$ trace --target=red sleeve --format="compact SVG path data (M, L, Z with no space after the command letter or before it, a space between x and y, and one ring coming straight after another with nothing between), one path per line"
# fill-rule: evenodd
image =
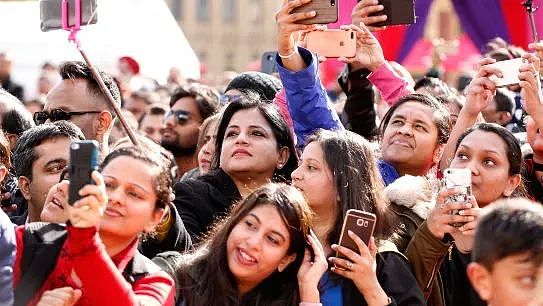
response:
M21 225L17 227L15 232L16 236L16 255L13 268L13 288L16 288L17 285L20 280L21 276L21 271L20 269L24 245L23 244L23 237L25 229L25 225Z
M68 236L65 248L67 253L73 260L74 269L77 275L80 279L83 285L85 297L91 300L93 305L114 305L119 306L130 305L139 305L139 298L151 298L156 301L156 305L174 305L174 283L172 279L164 273L159 273L142 278L135 283L133 287L126 281L105 250L104 246L99 237L96 228L76 228L68 225Z

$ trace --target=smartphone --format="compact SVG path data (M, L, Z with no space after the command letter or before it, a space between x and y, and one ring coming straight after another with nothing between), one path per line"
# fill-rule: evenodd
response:
M462 202L466 203L469 202L469 197L471 194L471 170L467 168L460 169L454 168L445 169L444 174L445 184L447 189L459 189L460 193L450 197L446 201L446 203ZM463 225L463 223L454 223L452 226L459 227ZM454 210L450 213L458 215L460 210Z
M327 58L347 57L354 57L356 53L356 34L351 30L328 29L321 31L314 31L307 33L306 40L306 47L311 51Z
M411 24L415 23L415 17L414 0L379 0L379 5L383 5L383 10L378 12L373 13L368 16L387 15L387 20L380 22L372 24L370 25L375 27L394 25L402 25Z
M352 250L359 253L358 247L354 240L347 234L349 230L359 236L366 245L369 245L370 239L372 236L375 228L376 220L376 215L374 214L362 211L361 210L349 209L345 216L344 221L341 232L340 237L339 245L343 246ZM337 251L336 257L340 258L344 258L346 257Z
M261 72L272 75L270 74L278 73L277 65L276 60L276 56L277 52L275 51L269 51L263 53L261 59Z
M299 24L324 24L333 23L337 22L338 18L338 6L339 0L312 0L311 2L304 5L298 7L293 10L292 13L296 13L313 11L317 12L315 16L311 18L298 21Z
M40 0L40 10L41 30L44 32L58 29L62 29L62 0ZM81 25L94 24L97 22L97 16L96 12L97 4L97 0L81 0ZM69 17L68 24L72 27L75 23L75 4L76 0L68 0L68 9Z
M500 78L495 75L488 76L494 82L497 87L501 87L509 85L518 84L520 81L518 77L520 72L519 70L524 61L522 58L514 58L516 59L500 61L486 66L491 67L498 69L504 75Z
M92 171L98 170L98 161L99 157L98 144L95 140L85 140L81 141L75 141L70 144L70 159L68 167L69 179L69 188L68 203L72 205L81 198L79 191L86 185L94 183L91 177Z

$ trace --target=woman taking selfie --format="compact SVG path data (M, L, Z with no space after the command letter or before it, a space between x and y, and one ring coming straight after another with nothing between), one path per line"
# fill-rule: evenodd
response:
M17 251L14 278L16 301L15 305L36 305L44 292L64 287L80 289L81 295L75 305L173 305L173 280L137 251L140 236L152 233L164 214L165 208L171 200L171 184L172 180L167 161L162 155L155 153L145 153L135 148L123 148L114 151L107 156L101 166L101 173L93 172L94 185L87 185L80 190L81 199L77 201L71 206L65 206L69 220L66 226L51 223L40 227L31 224L17 229ZM55 205L63 205L58 200L64 192L60 190L58 197L51 191L51 201ZM38 237L51 240L49 244L44 246L32 241ZM61 189L65 188L62 183L57 186Z
M239 97L226 107L218 124L214 157L209 174L200 177L179 182L174 187L176 197L174 202L180 214L184 224L194 241L199 241L215 220L229 210L232 204L252 191L271 181L290 181L290 174L297 164L297 158L292 135L286 123L277 110L274 105Z
M369 142L360 136L350 132L339 132L321 131L309 138L302 155L300 166L292 173L293 185L304 193L314 214L314 231L323 245L326 255L331 256L330 263L335 266L323 276L319 285L322 305L424 305L423 297L410 270L407 260L387 241L393 224L383 196L383 185L376 166L376 160ZM356 209L377 215L374 235L367 246L355 233L344 233L356 242L358 249L352 250L337 245L340 239L345 213L350 209ZM346 257L346 259L337 258L336 252Z
M311 219L311 212L304 198L295 188L281 184L267 184L252 193L235 206L230 216L217 225L202 246L192 254L162 254L154 260L177 279L178 297L178 304L186 306L235 305L283 305L294 306L301 302L310 303L319 303L319 295L316 287L319 279L328 266L321 246L316 237L310 233ZM313 252L313 259L306 246L308 242Z
M468 168L471 174L471 195L467 201L454 201L451 197L456 197L460 191L452 189L445 189L438 194L435 206L424 223L417 230L406 251L418 281L426 297L431 297L428 301L428 305L485 305L470 285L465 272L468 266L480 209L501 198L513 196L526 196L521 176L522 154L518 141L511 132L501 126L485 123L469 127L493 98L496 88L489 76L498 73L495 69L485 66L494 60L484 59L478 75L467 88L467 98L466 105L460 112L457 123L451 134L451 138L446 145L442 165L450 164L448 168ZM539 67L539 62L533 56L527 55L527 60ZM527 100L526 89L522 95L527 105L536 104ZM533 72L536 68L528 64L532 70L529 74L533 77ZM438 287L434 281L436 277L442 285Z

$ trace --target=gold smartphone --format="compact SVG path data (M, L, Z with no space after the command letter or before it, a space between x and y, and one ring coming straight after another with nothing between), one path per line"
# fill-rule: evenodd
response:
M328 58L347 57L354 57L356 53L356 35L354 31L350 30L327 29L322 31L314 31L307 33L306 42L307 49L317 54Z
M358 235L365 244L369 245L370 238L372 237L375 228L376 222L376 215L374 214L359 210L349 209L345 216L343 225L340 237L339 245L350 249L359 254L359 249L357 245L353 239L347 234L349 230ZM336 257L341 258L346 258L342 255L338 251Z

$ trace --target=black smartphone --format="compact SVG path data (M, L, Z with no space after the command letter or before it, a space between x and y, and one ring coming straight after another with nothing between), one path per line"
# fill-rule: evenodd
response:
M312 0L311 2L301 6L295 8L291 13L296 13L313 11L317 12L315 16L311 18L302 20L296 23L303 24L323 24L334 23L338 21L338 6L339 0Z
M343 246L352 250L359 254L358 247L354 240L347 234L349 230L359 236L366 245L369 245L370 239L372 236L375 228L376 220L376 215L374 214L362 211L361 210L349 209L345 216L343 225L340 237L339 245ZM341 258L345 258L345 256L338 252L337 257Z
M62 13L63 9L62 4L62 0L40 0L40 10L41 30L45 32L46 31L54 30L62 28ZM96 23L98 18L96 12L97 4L97 0L81 0L81 25L94 24ZM66 9L69 15L68 21L68 25L72 26L75 25L76 0L68 0Z
M276 60L275 61L277 52L275 51L269 51L263 53L261 59L261 72L268 74L271 74L278 73L277 65Z
M72 205L81 198L79 191L86 185L94 183L91 177L92 171L97 170L99 157L98 144L95 140L84 140L82 141L75 141L70 144L70 159L68 167L69 179L70 182L69 187L68 203Z
M372 24L370 25L376 27L394 25L400 25L411 24L415 23L415 15L414 0L378 0L379 5L383 5L384 9L381 11L370 14L369 16L387 15L387 20L380 22Z

